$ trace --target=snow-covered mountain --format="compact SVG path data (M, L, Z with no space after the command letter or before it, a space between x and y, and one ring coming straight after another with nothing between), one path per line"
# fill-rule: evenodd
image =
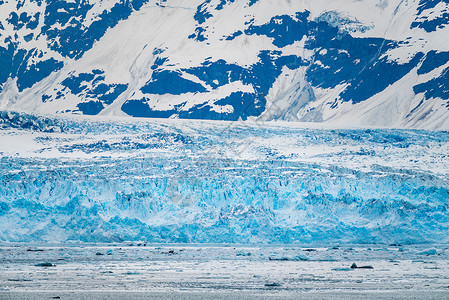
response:
M0 0L0 109L45 113L170 118L233 120L255 118L266 120L307 121L340 124L441 129L449 128L449 0L312 0L125 0Z

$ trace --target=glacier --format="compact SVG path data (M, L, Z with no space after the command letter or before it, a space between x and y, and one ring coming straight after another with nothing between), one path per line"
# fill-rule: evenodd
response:
M449 0L0 0L0 298L150 299L267 299L303 298L318 299L446 299L449 286L449 38Z
M449 243L449 219L448 209L449 191L449 133L445 131L340 127L330 128L320 124L250 121L230 122L159 119L155 120L118 118L100 119L96 117L54 117L2 111L0 117L0 242L108 242L141 241L161 243L352 244L388 244Z

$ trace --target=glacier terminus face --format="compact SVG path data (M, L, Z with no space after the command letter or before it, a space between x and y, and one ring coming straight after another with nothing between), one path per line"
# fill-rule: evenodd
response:
M448 242L448 204L449 134L443 131L384 129L333 129L286 123L185 121L177 120L129 121L125 119L109 120L40 117L8 112L1 112L0 177L0 240L9 242L32 241L61 242L72 241L95 242L119 242L134 240L151 242L301 244L358 243L407 244L433 242Z

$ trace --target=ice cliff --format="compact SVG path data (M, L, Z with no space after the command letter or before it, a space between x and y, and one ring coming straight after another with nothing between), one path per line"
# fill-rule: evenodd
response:
M151 242L240 243L298 243L302 244L355 243L400 243L449 242L449 217L448 210L449 188L449 134L445 132L387 129L334 129L241 122L202 122L189 120L143 121L98 121L94 119L44 118L2 111L0 115L0 241L57 241L114 242L132 240L142 240Z

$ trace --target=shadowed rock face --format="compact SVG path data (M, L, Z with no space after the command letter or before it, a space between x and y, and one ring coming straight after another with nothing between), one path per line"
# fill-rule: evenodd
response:
M388 126L439 127L446 126L441 116L447 114L449 94L447 84L449 43L444 42L448 33L449 5L447 1L415 1L406 5L401 1L383 2L377 5L366 1L354 2L343 0L336 6L320 1L311 6L300 2L271 4L264 0L221 1L217 0L192 1L182 7L175 0L159 1L148 0L120 1L61 1L25 0L20 2L0 1L0 66L0 102L2 107L47 113L118 114L140 117L233 120L261 117L267 120L276 120L324 122L335 120L342 122L349 118L361 123ZM368 9L372 16L365 15Z

